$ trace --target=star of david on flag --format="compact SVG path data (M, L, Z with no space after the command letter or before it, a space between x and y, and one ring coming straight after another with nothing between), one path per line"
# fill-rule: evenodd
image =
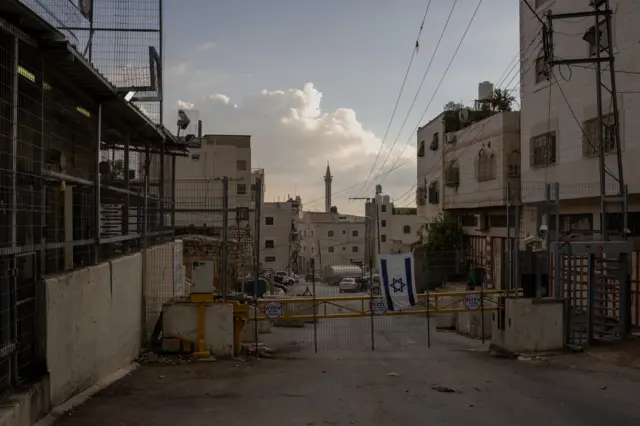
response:
M414 272L414 259L412 253L405 253L403 254L391 254L381 255L379 267L384 301L388 311L400 311L404 308L416 305L415 273Z

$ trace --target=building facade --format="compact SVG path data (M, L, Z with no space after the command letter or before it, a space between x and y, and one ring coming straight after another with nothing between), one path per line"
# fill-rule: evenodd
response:
M597 150L592 142L597 141L597 92L595 64L591 63L550 67L545 64L541 44L541 24L529 9L521 2L520 9L521 79L522 200L526 205L539 201L544 197L544 182L560 182L561 213L569 226L587 229L600 229L599 168ZM638 93L638 71L640 67L640 28L637 24L640 12L636 2L611 0L613 51L615 58L622 157L624 180L629 186L629 223L633 233L640 232L637 225L640 214L640 169L634 165L640 155L640 121L635 119L640 109L640 97ZM554 57L565 59L596 57L595 42L587 42L595 27L594 17L578 20L553 20ZM608 169L617 171L614 134L610 94L604 89L603 95L606 162ZM547 9L552 9L553 14L594 10L587 0L538 0L533 4L539 16L544 16ZM602 71L602 83L611 88L610 72ZM607 191L616 191L617 182L607 176ZM536 220L531 220L526 223L526 233L535 232ZM605 26L601 25L602 44L605 49L606 38ZM614 219L607 222L614 228L620 227L620 222ZM537 190L527 189L537 185ZM609 66L603 63L603 70ZM609 54L604 50L602 56Z
M365 228L365 221L363 217L359 216L339 214L334 206L330 212L300 212L298 217L297 226L300 237L299 251L298 255L300 272L307 273L311 270L310 259L314 261L316 270L320 273L326 266L354 264L365 265L365 247L366 243Z
M263 204L262 211L262 222L260 235L261 243L261 257L262 269L271 269L275 271L280 271L295 272L297 260L298 233L296 224L299 211L300 201L300 196L295 199L290 199L286 202L267 202Z

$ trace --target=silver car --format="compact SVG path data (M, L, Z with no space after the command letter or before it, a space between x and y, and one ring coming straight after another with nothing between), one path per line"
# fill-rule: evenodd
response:
M347 292L355 292L359 291L359 284L355 278L344 278L340 281L339 286L339 291L340 293Z

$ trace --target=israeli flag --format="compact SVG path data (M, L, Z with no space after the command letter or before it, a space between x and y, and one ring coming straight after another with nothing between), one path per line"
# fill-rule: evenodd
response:
M403 254L392 254L380 255L380 270L385 303L388 311L400 311L404 308L416 305L415 273L414 272L414 259L412 253L405 253Z

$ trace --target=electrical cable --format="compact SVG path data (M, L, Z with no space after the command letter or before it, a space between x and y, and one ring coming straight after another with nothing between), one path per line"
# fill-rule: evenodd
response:
M433 61L439 49L440 45L450 21L458 1L459 0L455 0L449 14L430 60L419 85L409 109L394 141L386 156L385 160L379 168L378 173L382 171L388 160L393 150L396 145L412 111L414 106L433 63Z
M436 88L431 98L428 103L419 120L419 123L421 123L428 110L432 103L451 67L461 47L476 16L478 11L484 0L480 0L478 3L470 20L466 27L464 32L445 71ZM412 138L410 137L407 142L404 146L401 152L397 157L394 163L391 168L395 167L402 154L408 145ZM415 129L411 132L411 137L418 130L420 124L418 124ZM384 182L387 175L381 180L380 184Z
M371 177L379 158L389 132L400 102L412 64L419 47L419 41L427 17L431 2L431 0L429 0L421 23L415 45L400 88L389 122L386 129L375 159L370 170L366 180L359 192L360 194Z

